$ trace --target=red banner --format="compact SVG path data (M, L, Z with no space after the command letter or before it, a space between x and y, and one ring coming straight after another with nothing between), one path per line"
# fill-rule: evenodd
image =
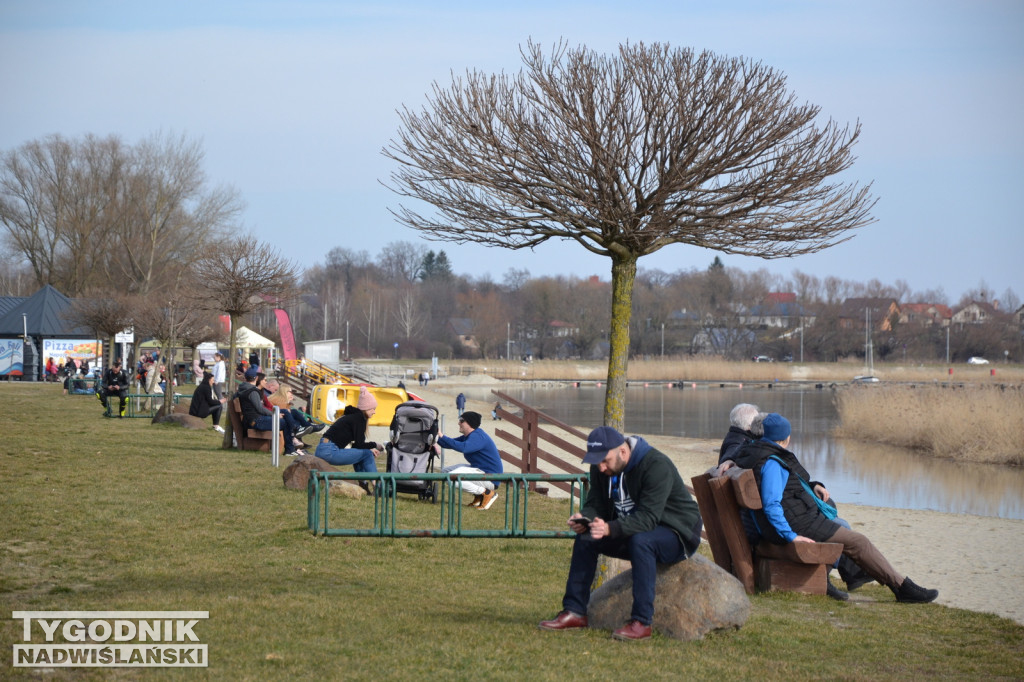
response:
M285 361L298 359L293 332L289 317L286 311L282 309L275 309L274 311L277 319L283 354Z
M230 315L220 315L219 317L222 328L222 332L226 337L230 337L231 333L231 320Z

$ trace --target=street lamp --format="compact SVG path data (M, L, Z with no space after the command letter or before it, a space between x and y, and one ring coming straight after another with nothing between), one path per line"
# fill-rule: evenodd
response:
M665 330L665 325L663 322L661 325L661 354L662 360L664 357L665 340L664 336Z
M507 330L506 353L506 360L510 360L510 322L507 322Z

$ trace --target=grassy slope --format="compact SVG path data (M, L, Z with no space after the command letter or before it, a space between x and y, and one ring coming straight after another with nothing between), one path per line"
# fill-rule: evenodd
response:
M776 678L1013 678L1022 674L1024 628L1002 618L936 606L895 605L889 592L876 586L863 589L876 603L846 603L789 594L756 595L751 619L740 631L716 634L699 643L683 643L661 637L637 645L610 641L606 632L547 633L536 629L536 622L558 611L570 546L565 540L353 539L313 537L305 528L305 494L285 489L266 455L220 450L218 434L149 425L147 420L102 420L98 403L90 397L63 397L56 386L0 383L0 422L6 426L0 465L2 542L0 554L0 610L209 610L212 618L195 629L209 646L211 667L204 673L159 670L114 672L113 677L241 679L407 679L427 675L455 679L583 679ZM531 527L558 527L564 520L567 502L531 500ZM20 625L6 619L0 629L1 677L31 674L10 669L11 645L20 639ZM333 525L364 523L370 501L332 502ZM404 497L398 517L425 526L436 521L436 508ZM56 679L110 679L112 671L59 670ZM497 523L500 505L467 521L476 524Z

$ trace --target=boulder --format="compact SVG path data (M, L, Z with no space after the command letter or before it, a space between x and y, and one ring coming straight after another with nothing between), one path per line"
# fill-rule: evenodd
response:
M186 414L179 414L175 413L156 417L154 417L151 423L156 424L176 424L191 429L202 430L210 428L210 424L206 420Z
M366 491L354 482L346 481L330 481L329 494L334 495L338 495L353 499L361 499L367 495Z
M294 459L285 469L282 474L283 481L286 488L303 490L307 489L311 470L324 471L339 471L321 458L311 455L302 455Z
M667 566L658 566L657 572L653 628L665 636L686 641L702 639L706 633L716 630L741 627L749 617L751 609L750 601L740 581L701 555L697 554L685 561ZM611 630L621 627L629 619L632 603L632 570L627 570L605 582L592 593L587 614L590 627Z

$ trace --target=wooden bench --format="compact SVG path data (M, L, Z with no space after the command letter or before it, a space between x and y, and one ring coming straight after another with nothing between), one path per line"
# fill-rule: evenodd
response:
M237 397L228 401L228 416L238 449L270 452L272 444L272 432L253 429L243 429L240 401ZM279 432L279 452L285 452L283 432Z
M741 509L754 510L763 508L753 471L733 467L721 476L713 478L710 472L693 477L691 481L704 523L705 531L716 564L737 577L743 584L747 592L778 590L820 595L826 594L828 572L841 553L843 545L836 543L789 543L782 546L763 541L751 549L741 518Z

